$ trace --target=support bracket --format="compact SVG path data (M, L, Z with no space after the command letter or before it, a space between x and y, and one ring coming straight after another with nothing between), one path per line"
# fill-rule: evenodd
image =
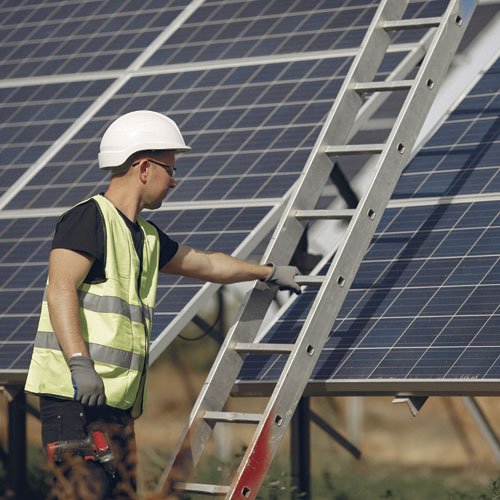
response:
M415 418L420 410L427 400L429 396L415 396L409 395L399 394L394 397L392 404L401 403L406 403L410 411Z

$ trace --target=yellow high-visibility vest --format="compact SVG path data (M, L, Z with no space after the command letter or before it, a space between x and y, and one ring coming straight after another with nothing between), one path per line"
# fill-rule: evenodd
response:
M142 271L131 233L122 217L111 203L102 195L95 195L94 199L102 215L105 234L105 282L92 284L82 283L78 290L80 313L81 334L87 345L97 373L103 378L107 405L122 409L132 408L132 416L138 416L142 412L149 351L149 343L157 286L160 247L158 233L155 227L139 216L138 222L144 234ZM45 293L35 343L25 388L28 392L66 398L73 398L74 390L68 363L62 351L52 327Z

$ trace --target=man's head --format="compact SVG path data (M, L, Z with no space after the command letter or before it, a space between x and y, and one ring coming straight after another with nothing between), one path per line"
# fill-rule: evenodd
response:
M140 110L123 115L112 123L105 132L100 144L99 163L100 168L109 171L114 181L128 190L132 189L141 197L141 205L145 208L154 209L160 206L169 189L175 187L175 158L176 154L190 151L174 121L162 114L146 110Z

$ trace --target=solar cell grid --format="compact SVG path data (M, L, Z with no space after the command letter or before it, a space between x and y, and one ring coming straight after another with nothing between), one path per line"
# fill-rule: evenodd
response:
M500 373L500 347L496 327L500 319L500 307L498 301L500 295L498 239L500 235L499 201L458 204L443 204L387 210L337 319L312 377L317 380L362 379L370 380L391 378L404 379L421 378L450 379L461 377L482 379L497 378ZM306 290L266 335L265 341L280 343L294 341L302 326L316 294ZM240 375L241 380L271 380L278 375L286 360L285 356L269 356L264 363L254 356L249 358ZM481 357L488 350L488 357Z
M364 0L345 0L341 2L313 2L297 0L289 2L274 0L242 2L241 0L205 2L188 20L149 60L145 65L161 65L191 61L203 61L261 56L299 52L330 50L358 47L378 5L378 1ZM411 3L405 16L410 17L441 16L448 2L442 0L433 0L425 2L419 1ZM423 29L411 32L394 34L394 41L400 43L416 41L424 34Z
M94 82L73 82L40 86L32 86L0 89L0 153L2 160L0 168L0 190L4 191L54 143L81 115L110 84L110 80L98 80Z
M160 2L156 0L128 0L121 2L104 2L100 1L80 2L69 1L53 2L37 2L19 5L19 2L10 2L0 9L2 20L0 27L0 70L4 78L18 78L22 77L120 69L126 68L175 18L189 2L189 0Z
M434 196L491 193L500 192L500 120L498 116L500 101L498 86L498 79L500 72L500 61L498 59L467 96L451 114L447 120L421 150L416 158L406 168L395 190L393 198L413 198Z
M311 3L297 1L285 2L275 0L263 2L259 1L245 2L238 1L208 2L201 6L164 46L151 57L146 65L154 65L218 59L225 59L330 49L359 45L376 6L375 2L369 2L349 8L349 2L345 2L341 5L333 5L328 2Z

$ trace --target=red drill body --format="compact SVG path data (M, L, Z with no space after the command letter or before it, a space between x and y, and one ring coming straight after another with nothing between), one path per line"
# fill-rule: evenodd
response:
M84 439L78 440L57 441L47 444L47 453L49 460L54 463L58 463L63 461L67 455L77 455L82 456L85 460L99 462L104 468L109 475L114 476L115 472L114 456L105 433L101 431L92 431L91 434Z

